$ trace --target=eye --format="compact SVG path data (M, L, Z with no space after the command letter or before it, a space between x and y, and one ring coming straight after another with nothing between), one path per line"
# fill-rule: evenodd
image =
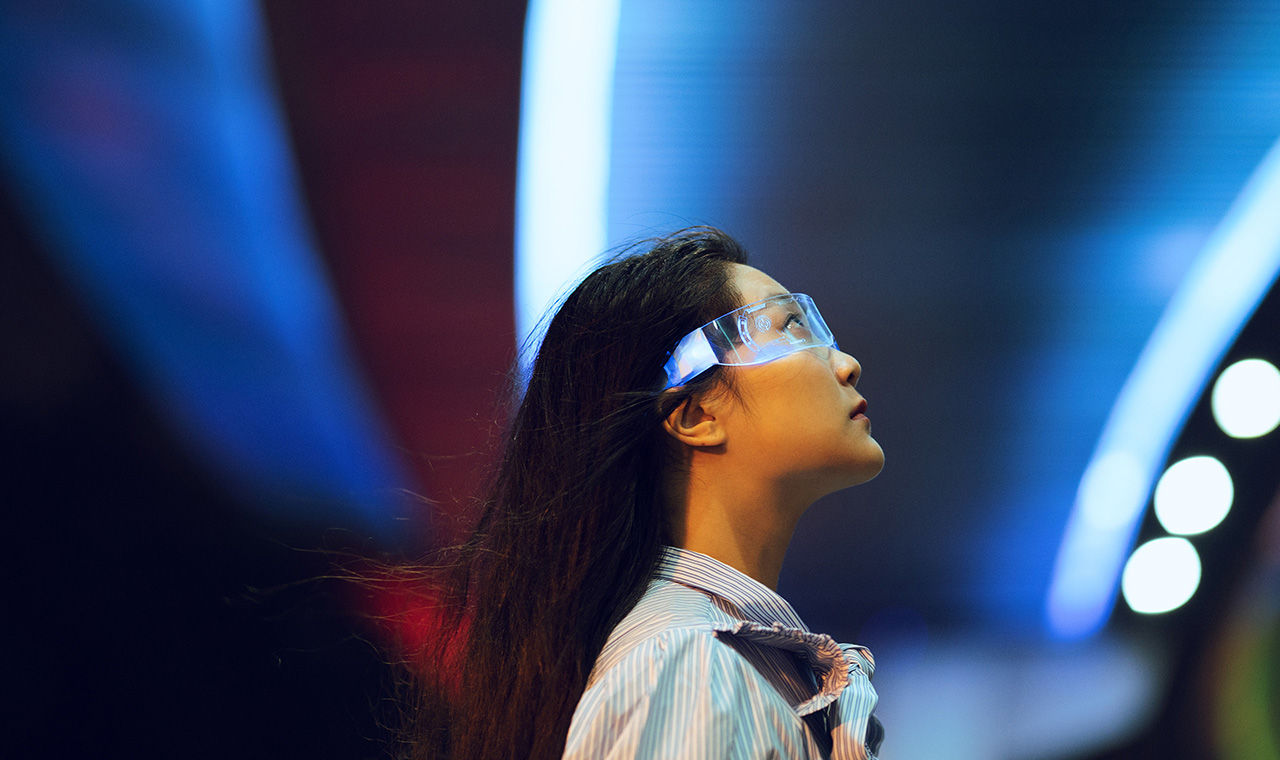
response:
M806 340L810 337L803 315L797 312L791 312L787 316L779 331L784 336L789 340L793 342L798 342Z

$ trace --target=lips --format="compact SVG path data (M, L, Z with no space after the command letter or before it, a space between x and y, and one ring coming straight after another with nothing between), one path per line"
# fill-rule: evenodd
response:
M860 402L850 414L850 419L866 418L865 413L867 409L868 405L865 399Z

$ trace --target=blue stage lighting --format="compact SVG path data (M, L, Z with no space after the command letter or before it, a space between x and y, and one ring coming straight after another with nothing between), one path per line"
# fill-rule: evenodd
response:
M1152 485L1186 416L1203 390L1209 376L1280 272L1280 146L1273 146L1215 232L1170 303L1120 393L1081 482L1058 555L1046 605L1050 631L1061 638L1087 637L1102 627L1113 604L1121 568L1142 517Z
M527 5L517 175L515 285L517 331L527 362L540 340L539 320L568 284L584 274L584 265L599 255L606 245L606 235L613 80L620 0L534 0Z

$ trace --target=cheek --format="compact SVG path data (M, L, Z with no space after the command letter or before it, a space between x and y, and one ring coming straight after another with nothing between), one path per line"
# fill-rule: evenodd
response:
M826 360L806 351L757 368L752 374L741 378L746 403L743 410L747 419L753 446L767 450L772 447L776 456L789 458L787 449L802 455L824 445L840 435L848 421L847 408L850 404Z
M793 455L801 457L828 447L842 436L842 430L848 418L840 416L840 411L827 394L816 388L802 393L793 388L771 404L767 415L762 415L759 431L761 443L766 445L772 441L779 448L786 447Z

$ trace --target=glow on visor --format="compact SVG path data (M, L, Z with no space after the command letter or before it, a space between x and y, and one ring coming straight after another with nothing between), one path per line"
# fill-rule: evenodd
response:
M680 340L664 366L667 380L663 390L681 385L717 364L735 366L762 364L811 347L836 347L836 342L812 299L805 294L785 294L767 298L738 308L689 333Z

